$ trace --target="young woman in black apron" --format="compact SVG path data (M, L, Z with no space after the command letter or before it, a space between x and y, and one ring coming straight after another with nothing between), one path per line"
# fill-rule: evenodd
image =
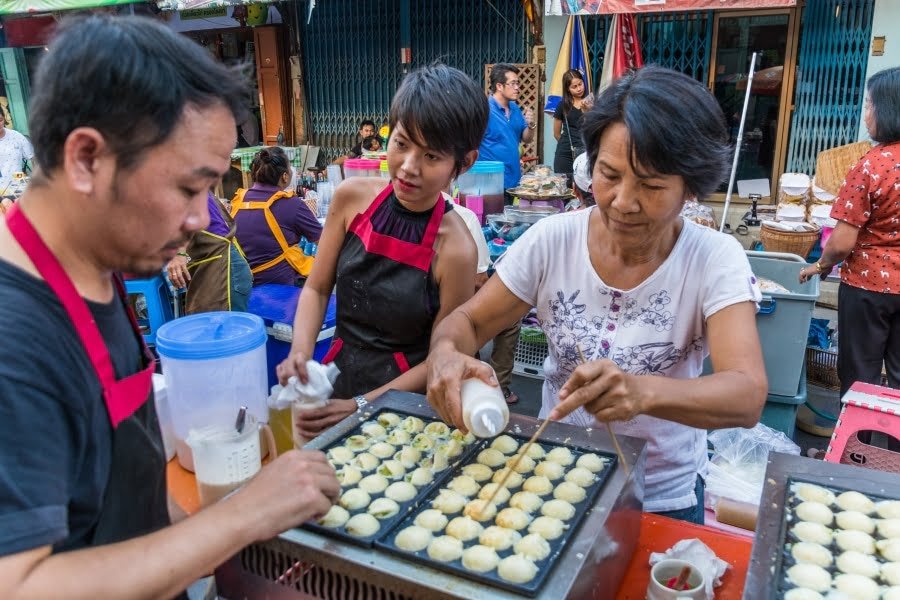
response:
M391 182L373 178L350 178L336 189L313 268L301 295L294 324L294 337L290 355L277 369L282 384L292 375L306 380L305 361L311 356L332 289L337 288L337 323L333 345L323 362L334 361L342 371L335 384L334 398L326 407L303 412L297 427L304 438L313 438L388 389L424 392L425 384L424 363L434 325L473 294L477 255L470 233L449 202L442 200L441 191L473 164L486 126L488 110L485 95L469 77L455 69L440 65L420 69L408 75L393 99L390 114L391 137L386 148Z

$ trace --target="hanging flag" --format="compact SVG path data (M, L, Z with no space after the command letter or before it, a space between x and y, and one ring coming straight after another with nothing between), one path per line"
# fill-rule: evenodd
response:
M585 35L582 19L581 17L575 17L572 42L570 52L570 68L577 70L582 74L585 85L585 94L590 93L593 89L592 73L590 67L590 59L587 39Z
M563 75L570 67L573 24L575 17L569 16L563 36L556 64L554 68L549 91L545 105L544 112L551 115L555 112L557 105L561 102L563 93L562 84L562 79Z
M583 24L580 17L570 16L567 23L556 64L553 73L549 91L543 112L550 114L554 113L563 96L562 79L566 71L573 69L580 71L585 82L585 89L589 91L592 87L592 80L587 40L584 34Z
M613 15L613 17L605 49L602 73L597 91L602 92L614 81L630 70L639 68L644 65L633 14L620 14Z

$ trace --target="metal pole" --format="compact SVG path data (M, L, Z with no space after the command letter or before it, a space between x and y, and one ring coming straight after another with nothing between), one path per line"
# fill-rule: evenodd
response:
M732 168L730 176L720 228L720 232L724 231L736 176L745 123L751 92L752 82L755 70L755 65L757 56L757 52L753 52L751 60L746 91L736 144L735 149Z

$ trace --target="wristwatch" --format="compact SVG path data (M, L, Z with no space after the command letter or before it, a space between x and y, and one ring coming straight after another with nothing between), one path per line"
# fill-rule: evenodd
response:
M369 403L367 401L364 395L358 395L353 398L357 405L358 409L359 410L360 410Z
M536 123L532 123L532 124L527 125L528 129L532 129L532 130L536 128Z

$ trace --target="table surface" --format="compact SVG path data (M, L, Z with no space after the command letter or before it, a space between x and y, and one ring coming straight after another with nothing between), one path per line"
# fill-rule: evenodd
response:
M701 526L648 513L643 513L638 546L626 573L625 580L619 590L616 600L644 600L650 576L649 556L653 552L663 552L682 539L698 538L713 550L717 556L732 565L723 576L721 585L715 589L716 600L737 600L742 597L752 546L752 538L731 534L705 526Z
M728 533L709 527L696 525L648 513L643 513L637 549L628 568L624 582L617 595L617 600L644 600L650 574L649 557L652 552L663 552L682 539L698 538L713 550L719 557L732 565L723 577L721 586L716 589L716 600L736 600L741 598L752 547L752 538ZM168 488L176 505L190 515L200 508L194 475L180 466L176 458L167 464Z

